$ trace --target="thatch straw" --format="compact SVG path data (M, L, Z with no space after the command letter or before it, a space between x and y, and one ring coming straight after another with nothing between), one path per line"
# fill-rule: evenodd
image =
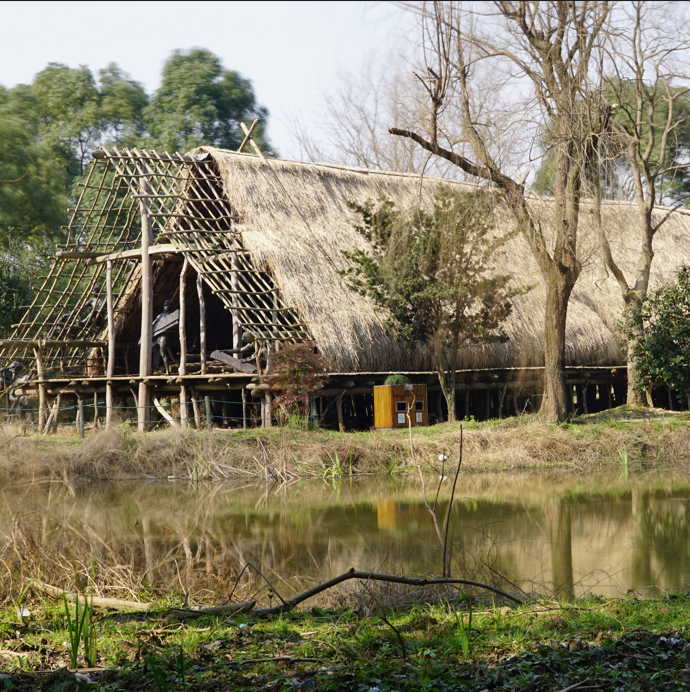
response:
M263 159L253 156L205 147L194 151L210 153L219 168L229 200L242 219L237 226L256 266L272 271L286 304L294 307L325 354L343 371L371 371L431 368L427 353L408 354L392 340L385 327L386 313L376 309L370 300L349 290L339 271L349 266L341 251L366 246L366 242L352 227L360 221L345 200L361 203L382 193L393 199L402 211L422 203L427 207L439 185L470 191L474 186L453 181L329 165ZM623 356L614 331L623 306L619 286L604 270L594 233L592 207L582 204L579 254L584 268L573 293L568 312L566 357L569 364L621 364ZM505 326L509 343L468 349L462 353L462 367L489 367L543 365L544 338L543 333L545 291L537 265L523 237L516 236L494 257L495 271L513 274L517 285L535 285L531 292L514 300L514 312ZM652 286L671 279L677 266L686 259L681 249L690 243L690 213L681 210L673 212L656 236ZM634 230L639 224L636 207L628 203L605 203L602 215L610 236L613 253L628 276L632 276L641 244ZM531 209L546 230L551 225L554 206L548 199L534 199ZM502 210L499 231L508 232L514 227L509 214ZM658 210L659 217L668 213L666 209Z

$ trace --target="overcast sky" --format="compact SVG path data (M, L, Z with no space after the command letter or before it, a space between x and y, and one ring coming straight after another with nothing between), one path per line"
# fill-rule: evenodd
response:
M291 143L289 120L297 114L307 123L322 106L323 94L334 88L339 72L355 69L375 51L384 54L393 48L400 39L405 20L399 10L385 3L361 2L89 2L3 2L3 35L0 44L0 84L6 87L31 82L34 75L50 62L64 63L71 67L86 64L95 72L114 61L151 93L159 84L161 69L166 59L175 49L206 48L218 55L226 68L237 71L252 80L258 101L270 109L269 136L282 157L295 156L298 148Z

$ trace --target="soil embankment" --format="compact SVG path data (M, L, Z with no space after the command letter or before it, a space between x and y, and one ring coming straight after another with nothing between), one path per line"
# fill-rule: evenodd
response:
M461 424L443 424L431 427L413 429L411 439L407 430L340 433L322 430L308 431L292 427L204 432L169 429L140 435L123 426L114 430L92 432L82 441L74 433L49 436L24 433L18 428L0 429L0 475L7 483L49 479L118 479L151 476L168 476L223 480L269 476L286 479L301 476L337 476L365 473L391 473L414 469L412 454L425 470L440 470L439 454L447 455L451 467L457 462L461 431ZM622 464L638 460L664 464L688 455L690 448L689 414L623 407L602 413L580 417L565 425L545 423L536 415L479 423L472 421L463 423L464 443L463 469L472 472L581 466L611 463Z

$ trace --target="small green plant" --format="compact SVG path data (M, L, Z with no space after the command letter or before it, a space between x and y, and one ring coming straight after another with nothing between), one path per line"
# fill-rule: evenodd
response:
M384 384L385 385L401 386L402 385L411 384L409 378L404 375L398 374L393 374L395 375L390 375L385 379Z
M469 611L467 623L465 623L464 614L461 620L458 616L457 612L455 612L456 625L456 635L453 639L455 646L459 643L459 647L462 651L463 660L469 660L472 653L472 607L470 602L469 605Z
M145 659L151 670L156 688L157 692L173 692L175 686L169 686L167 680L165 673L158 663L157 659L153 656L150 656Z
M66 594L63 594L63 600L67 622L69 651L71 665L74 669L78 668L78 656L82 640L84 645L84 657L88 667L96 667L97 645L96 631L94 625L93 604L94 563L92 559L91 568L91 600L90 603L87 595L83 596L84 602L83 606L79 594L74 594L75 610L75 617L73 621Z
M325 477L340 477L344 475L338 453L337 452L333 455L327 453L331 461L331 467L326 471Z
M82 607L78 594L74 594L75 610L75 617L73 621L66 594L63 594L63 600L68 631L68 641L71 666L75 670L78 666L78 658L79 652L85 620L87 616L87 610L86 606Z

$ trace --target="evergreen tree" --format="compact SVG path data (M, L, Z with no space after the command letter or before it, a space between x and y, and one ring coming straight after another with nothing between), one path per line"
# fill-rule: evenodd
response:
M250 123L257 118L259 122L253 134L254 140L263 151L271 155L273 151L266 139L265 130L268 111L257 104L251 81L236 72L224 69L219 58L209 51L197 48L188 52L176 51L165 64L161 86L152 97L145 114L149 132L154 142L153 146L169 151L186 151L197 146L207 145L234 150L239 147L244 137L240 122Z
M373 245L373 252L358 250L343 253L354 265L344 273L352 290L371 297L377 305L389 311L388 325L397 340L411 350L421 347L431 348L441 388L447 403L449 421L455 421L455 382L460 349L471 344L502 342L508 339L500 327L512 310L511 298L526 291L510 287L511 275L495 275L490 264L492 255L506 241L493 232L494 193L480 189L473 193L455 193L442 189L436 194L432 212L417 208L409 217L400 213L391 200L381 197L376 205L370 200L363 205L351 204L352 208L361 214L364 223L355 229Z

